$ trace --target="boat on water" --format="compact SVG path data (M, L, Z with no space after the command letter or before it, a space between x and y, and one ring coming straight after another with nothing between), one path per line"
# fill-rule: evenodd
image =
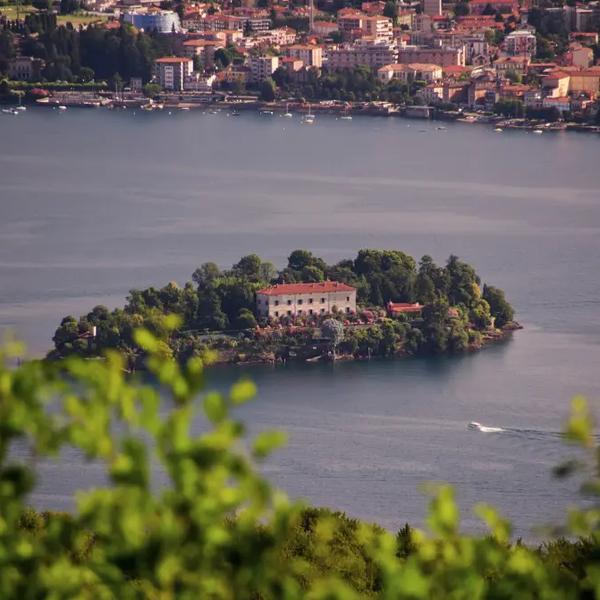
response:
M311 113L311 108L309 103L309 108L308 112L304 117L302 121L303 124L314 124L315 120L315 116Z
M340 116L340 120L352 120L352 116L348 114L347 114Z
M290 104L286 103L286 111L283 115L283 117L288 118L292 118L293 116L293 115L289 110L289 105Z
M9 108L11 109L2 109L2 111L1 112L5 114L18 115L19 113L20 112L13 108Z
M182 111L189 111L190 109L189 107L185 106L181 107L179 107L179 110Z
M493 130L498 133L504 132L503 131L503 129L502 128L498 128L498 127Z
M274 112L271 110L261 110L260 113L261 115L266 116L273 116Z
M66 111L67 110L67 106L63 105L59 105L58 108L58 110L62 111Z
M442 131L448 130L447 129L447 128L443 126L439 126L438 125L437 130Z
M24 106L20 105L16 107L15 106L14 111L20 112L23 112L27 110L28 109Z
M233 110L230 114L235 117L239 116L241 115L240 111L236 110Z
M532 132L535 134L542 134L543 132L544 131L540 129L536 129Z
M498 427L493 427L485 426L478 422L469 422L467 425L467 429L479 431L483 433L498 433L506 431L502 428Z

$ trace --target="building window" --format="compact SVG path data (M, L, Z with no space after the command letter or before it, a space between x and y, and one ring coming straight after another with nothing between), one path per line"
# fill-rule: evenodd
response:
M321 312L322 314L325 313L325 309L323 308L321 308Z
M325 302L325 298L321 298L321 304L324 304Z
M275 306L278 306L279 305L279 301L277 300L275 300Z
M350 301L350 297L348 297L350 296L346 297L346 301L350 302L348 301Z
M313 302L313 298L310 298L309 300L309 304L312 304Z
M288 316L291 316L292 312L291 310L288 310L287 313Z
M303 304L303 300L301 299L299 299L298 302L299 305L302 305Z
M298 315L301 315L303 311L301 309L299 310L298 311Z
M313 313L313 309L309 309L309 314L312 315Z
M277 318L279 315L279 311L275 311L275 313L274 313Z
M350 313L350 308L348 307L346 307L346 313Z
M290 301L289 299L287 302L288 305L291 305L292 303L291 299Z

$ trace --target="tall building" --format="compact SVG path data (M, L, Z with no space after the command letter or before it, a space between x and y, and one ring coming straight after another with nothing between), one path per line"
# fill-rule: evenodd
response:
M276 56L251 56L249 60L250 73L252 81L257 82L263 81L270 77L276 71L279 66L279 58Z
M186 77L190 76L193 71L193 59L186 57L166 57L155 60L155 73L159 84L164 90L181 91L184 89L184 84Z

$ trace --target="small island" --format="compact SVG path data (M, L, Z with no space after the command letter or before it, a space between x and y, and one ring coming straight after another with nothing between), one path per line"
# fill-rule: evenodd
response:
M417 355L451 354L477 350L489 342L504 339L509 332L520 327L514 320L514 312L501 289L482 283L474 268L451 254L444 266L437 266L430 256L423 256L419 262L402 251L363 249L353 258L330 265L307 250L295 250L289 256L287 266L281 271L255 254L244 256L231 269L223 270L211 262L202 264L183 287L172 282L163 287L131 291L124 307L111 311L101 305L77 319L71 315L63 318L53 337L54 347L48 354L48 359L58 359L74 355L95 358L112 349L123 353L129 370L144 368L145 353L135 341L134 330L145 327L160 340L162 355L181 361L212 351L218 363L285 363L291 360L312 362ZM176 322L176 328L167 325L167 321Z

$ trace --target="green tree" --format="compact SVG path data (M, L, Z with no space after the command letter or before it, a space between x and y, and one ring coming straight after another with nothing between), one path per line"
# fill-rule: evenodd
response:
M208 262L203 264L195 270L192 276L193 281L197 284L199 288L202 288L213 283L217 279L221 276L221 272L217 264L213 262Z
M511 322L514 318L514 312L511 306L506 300L504 292L496 287L484 285L483 294L483 298L489 305L491 314L495 319L495 325L500 328Z
M275 100L276 94L276 87L275 83L272 78L266 78L262 83L260 87L260 96L261 100L267 102L271 102Z
M257 327L257 322L255 317L253 313L245 308L241 309L235 322L234 325L237 329L253 329Z
M398 16L398 10L397 3L393 0L387 0L384 7L383 15L391 19L395 23Z
M201 291L199 298L196 322L198 328L213 330L221 330L226 329L229 325L229 320L222 308L220 296L215 289L211 287L207 287Z

